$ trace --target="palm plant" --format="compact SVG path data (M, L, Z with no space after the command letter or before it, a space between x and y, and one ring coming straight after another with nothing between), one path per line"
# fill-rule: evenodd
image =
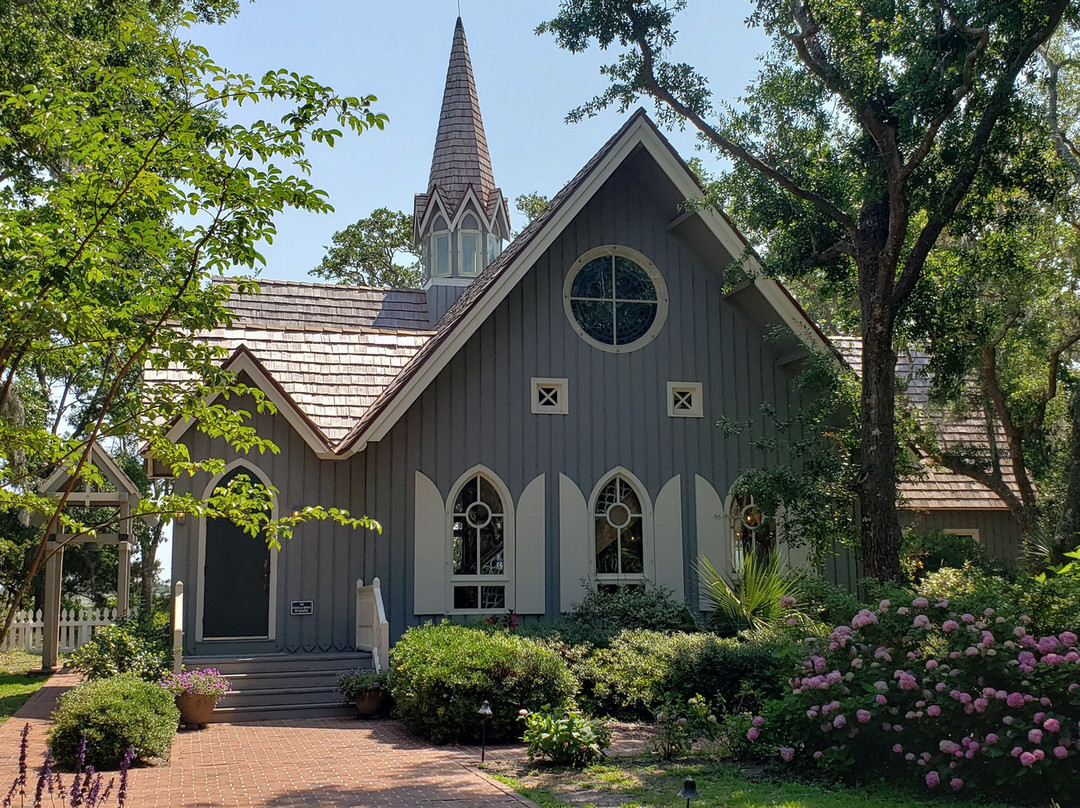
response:
M800 567L782 568L780 555L776 553L762 554L751 552L746 554L734 586L730 585L706 557L701 556L696 564L703 598L717 611L724 614L738 625L743 625L754 631L770 628L777 625L791 615L791 611L799 602L806 576L805 570Z

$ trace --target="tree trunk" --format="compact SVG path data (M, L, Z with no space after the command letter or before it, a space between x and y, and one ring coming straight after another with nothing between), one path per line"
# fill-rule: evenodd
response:
M902 538L897 512L895 416L895 373L896 355L892 348L891 327L877 327L871 322L863 330L863 371L860 427L861 461L859 495L861 518L861 555L863 574L883 582L900 578L899 556Z
M1080 390L1074 390L1070 411L1072 426L1066 470L1066 492L1061 516L1055 529L1054 542L1054 556L1050 561L1061 564L1065 559L1063 554L1077 548L1080 543Z
M150 528L148 535L140 541L141 566L139 623L147 628L152 624L153 612L153 596L156 566L156 553L162 534L162 524Z
M861 558L864 575L883 582L900 579L899 553L902 540L897 511L895 412L896 354L893 348L894 315L892 305L896 268L895 244L890 248L889 233L892 214L890 196L887 192L878 201L865 203L860 213L856 246L856 262L858 270L862 344L862 373L860 427L860 471L858 488L861 524Z

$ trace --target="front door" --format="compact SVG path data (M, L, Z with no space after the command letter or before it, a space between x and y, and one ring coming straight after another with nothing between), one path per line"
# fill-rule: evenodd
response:
M265 638L269 636L270 583L271 562L270 551L262 537L252 537L227 519L207 519L206 530L203 602L203 639L229 638ZM232 476L244 470L236 470L219 484L225 486Z

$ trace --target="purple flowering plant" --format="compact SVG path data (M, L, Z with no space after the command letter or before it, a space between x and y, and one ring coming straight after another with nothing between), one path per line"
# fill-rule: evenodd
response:
M176 673L171 673L159 680L159 685L175 696L186 695L211 695L219 698L231 692L230 681L215 668L203 668L205 669L186 670Z
M918 597L910 601L883 601L874 608L866 608L822 638L806 638L806 655L784 698L772 703L748 733L749 740L771 747L787 763L837 774L891 774L935 790L1058 796L1075 786L1080 753L1080 644L1073 630L1040 637L1029 632L1029 619L1007 620L990 607L978 615L951 611L948 601Z

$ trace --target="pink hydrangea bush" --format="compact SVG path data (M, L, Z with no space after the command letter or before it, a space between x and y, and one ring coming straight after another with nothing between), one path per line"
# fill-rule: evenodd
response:
M875 608L862 610L847 624L837 626L825 639L807 639L807 655L785 698L775 702L753 729L753 742L775 746L784 762L839 773L881 775L885 770L934 790L1058 795L1075 786L1080 757L1080 643L1072 630L1052 636L1033 636L1024 620L1006 621L989 608L977 615L952 613L947 601L919 597L908 603L884 601Z

